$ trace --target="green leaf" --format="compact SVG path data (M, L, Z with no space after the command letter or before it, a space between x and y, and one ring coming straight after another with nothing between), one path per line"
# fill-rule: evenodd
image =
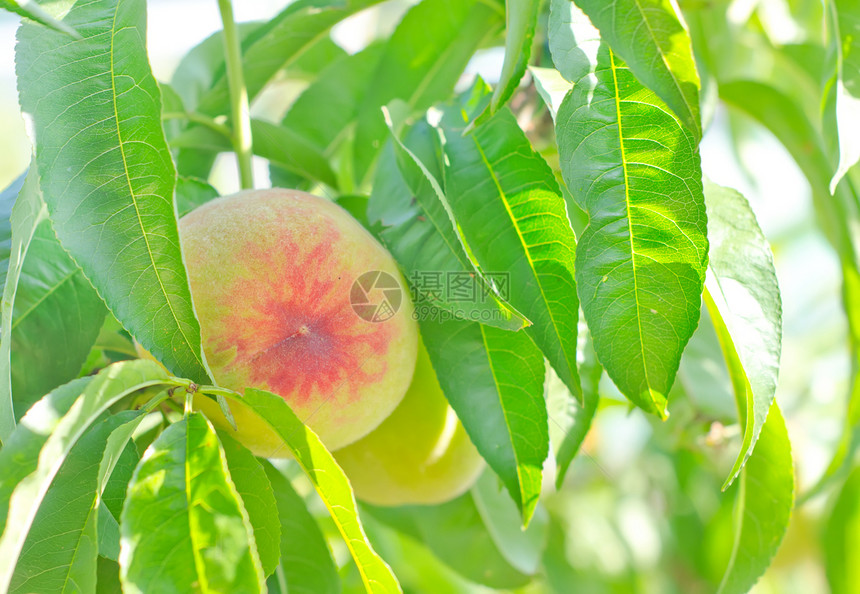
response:
M170 87L175 90L185 108L192 112L196 111L201 97L212 88L217 79L225 75L226 71L225 54L223 40L223 31L217 31L196 45L184 55L174 71L170 81ZM250 36L259 29L264 23L260 21L236 24L243 44L247 43Z
M27 175L25 172L14 181L0 193L0 293L2 293L4 287L9 266L12 249L12 238L11 215L16 199L24 184Z
M476 321L507 330L519 330L530 323L506 301L505 297L510 291L510 280L505 273L488 279L478 267L454 221L450 206L438 180L442 179L442 152L437 130L422 119L412 127L403 143L395 136L395 143L386 147L378 167L373 190L368 205L368 215L386 227L378 234L396 259L413 288L413 300L418 318L440 307L460 319ZM465 298L452 290L458 281L467 282Z
M39 194L37 169L32 166L11 209L10 222L10 243L8 265L3 286L0 327L0 444L5 444L15 429L15 416L12 396L11 373L11 330L17 286L29 246L36 229L41 221L47 218L46 208Z
M423 112L435 103L448 97L471 57L483 40L496 31L501 22L500 16L489 4L475 0L425 0L409 10L389 39L360 106L355 136L354 167L356 180L364 181L382 147L387 132L381 109L395 99L403 100L411 112Z
M590 429L599 404L599 384L604 370L597 359L589 332L585 331L580 334L580 360L579 371L582 382L583 404L579 403L568 392L563 395L563 409L556 414L551 414L552 423L561 429L562 435L556 451L556 488L561 489L567 472L571 463L576 456Z
M129 394L146 389L158 392L171 385L163 368L155 362L146 359L113 364L97 375L75 380L56 389L31 408L0 452L0 525L5 525L0 542L0 589L5 590L9 584L27 534L50 485L72 448L86 430L112 405Z
M782 310L780 294L770 248L746 199L736 191L707 182L705 189L708 212L708 235L711 248L705 301L719 339L730 374L744 431L741 450L724 485L724 490L733 481L752 452L773 401L778 377L782 332Z
M206 181L197 178L186 176L178 176L176 186L176 201L177 211L180 218L205 203L219 196L218 191Z
M97 534L101 520L99 501L103 485L101 474L103 456L111 433L119 426L140 414L134 411L127 411L110 417L91 427L72 448L51 484L39 508L25 542L8 591L24 594L31 592L56 592L77 591L90 592L95 589L98 557Z
M565 96L570 90L572 86L569 81L564 78L559 71L553 68L543 68L530 66L529 69L535 84L535 88L549 110L554 122L556 118L558 109ZM564 0L566 3L570 0Z
M281 568L288 589L278 589L276 594L338 594L341 590L341 584L337 569L325 539L318 524L308 510L303 499L295 491L287 478L265 460L262 464L271 483L277 506L277 512L281 525ZM277 581L274 575L269 581Z
M85 39L71 42L64 35L26 24L19 28L16 61L22 110L33 118L41 186L58 237L116 316L144 348L176 374L206 384L209 379L180 246L173 202L175 171L161 126L161 104L158 86L150 71L146 51L146 12L143 0L101 0L73 5L64 22L77 27Z
M836 112L839 146L839 162L837 170L830 182L830 192L835 193L837 185L850 168L860 160L860 141L856 132L860 124L860 5L853 0L834 0L829 5L835 14L835 26L837 36L834 43L837 55Z
M76 30L65 23L56 19L39 6L35 0L0 0L0 8L30 19L61 33L70 36L75 39L81 39L80 35Z
M77 377L98 335L106 314L106 309L102 301L76 264L61 246L48 219L44 219L38 225L33 236L19 277L11 326L11 380L13 400L17 417L22 416L31 405L52 389Z
M359 108L384 49L385 45L375 44L363 50L333 63L323 70L318 77L296 100L286 113L282 122L282 126L303 137L312 143L318 151L327 156L332 156L335 149L344 138L357 117ZM323 112L327 117L318 117Z
M320 181L332 187L337 187L337 180L326 158L309 142L303 137L284 127L254 119L252 123L253 153L286 170L307 178ZM182 133L171 141L171 147L178 148L222 152L231 151L233 147L229 139L208 128L197 126Z
M506 0L506 21L505 54L500 77L489 105L475 120L475 124L480 125L507 103L515 91L527 68L532 48L541 0Z
M699 97L700 83L693 54L690 37L675 9L675 3L671 0L575 0L576 4L586 13L612 51L626 63L634 76L658 95L697 138L701 136Z
M851 594L860 582L860 466L850 474L839 492L826 523L825 530L822 540L827 578L832 594Z
M444 393L478 451L500 478L520 510L523 525L528 525L540 495L543 463L549 452L548 420L543 394L545 367L542 355L524 332L510 332L472 322L448 319L439 309L436 314L419 320L422 337Z
M683 349L698 323L707 256L706 218L696 137L667 109L657 96L643 87L614 53L601 44L592 76L582 61L578 79L560 107L555 125L562 173L573 198L589 214L589 224L581 236L577 250L577 287L598 358L622 393L643 410L666 418L667 394L673 383Z
M264 577L254 542L252 527L239 494L233 484L222 449L214 429L201 413L193 413L166 429L146 451L132 478L121 518L122 545L120 558L121 580L125 592L264 592Z
M243 396L220 391L235 400L239 400L248 407L283 441L284 447L292 453L299 465L309 478L329 511L350 552L360 572L367 591L371 593L402 593L396 578L389 568L373 549L365 535L358 515L354 496L346 476L312 430L303 424L282 398L267 391L248 388Z
M775 401L763 427L756 447L742 471L735 513L737 521L732 554L718 592L728 594L748 592L768 567L786 532L794 502L794 475L792 461L791 446L782 415Z
M299 60L317 44L329 41L327 37L331 28L340 21L359 11L379 3L382 0L341 0L337 2L320 2L316 0L300 0L288 6L264 25L253 31L243 44L243 70L249 100L253 100L271 78L281 70L289 68ZM229 112L229 91L226 78L226 69L222 67L216 71L211 88L200 97L197 110L208 115L216 115Z
M491 588L504 589L520 588L529 582L529 576L516 569L501 552L493 539L488 537L487 528L471 491L453 500L439 505L427 506L377 507L366 505L361 506L375 519L420 542L444 563L461 575L474 582Z
M224 432L219 432L218 436L222 446L230 476L243 503L253 530L254 538L264 574L268 576L275 570L280 560L281 525L278 521L278 510L271 484L263 467L253 454Z
M486 471L479 479L472 489L472 497L484 523L488 534L501 553L515 569L527 575L533 575L537 573L544 548L547 543L549 516L544 508L538 507L534 516L527 529L523 530L518 522L519 514L515 503L503 489L497 478Z
M462 96L458 105L446 107L442 121L445 157L445 191L453 213L469 247L483 270L488 273L507 273L510 287L509 302L533 324L526 331L574 395L581 396L576 360L576 350L579 303L576 294L575 272L576 242L556 178L549 166L534 150L509 110L504 109L465 137L463 133L471 115L481 109L484 98L484 84L479 82L471 92Z

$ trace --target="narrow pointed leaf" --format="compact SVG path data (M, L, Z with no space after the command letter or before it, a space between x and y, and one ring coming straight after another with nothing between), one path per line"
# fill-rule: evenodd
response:
M693 54L690 37L675 9L676 4L671 0L575 0L576 4L586 13L612 51L624 61L636 77L659 96L697 138L701 135L699 96L700 83Z
M29 592L41 592L94 591L97 573L99 504L100 496L103 486L100 480L100 469L110 435L118 427L140 413L127 411L106 419L91 427L71 449L45 496L34 519L32 527L26 538L10 587L10 592L25 594Z
M219 439L223 449L230 476L241 499L253 530L254 538L264 574L268 576L274 571L280 560L281 525L278 521L278 512L275 498L272 492L272 486L263 467L253 454L226 433L219 432Z
M756 448L742 471L735 513L738 519L732 555L719 589L720 594L742 594L748 592L766 570L777 551L787 529L794 503L794 477L791 446L783 418L775 401L761 432Z
M268 160L279 167L309 179L319 181L333 187L337 186L335 175L325 157L305 138L284 127L276 125L254 118L251 123L253 146L253 153ZM173 148L222 152L232 151L233 147L229 139L208 128L196 126L178 135L170 142Z
M531 578L514 567L502 553L493 538L488 538L487 527L476 502L474 495L471 491L446 503L430 506L377 507L367 505L363 506L374 519L418 541L445 564L470 581L495 589L509 591L526 585Z
M158 86L150 70L146 53L146 9L142 0L101 0L73 5L64 21L78 28L84 39L70 42L67 36L28 23L19 28L16 63L22 108L33 120L36 159L40 173L40 184L58 237L115 315L145 348L177 375L208 384L208 370L202 354L199 324L195 316L180 246L173 202L175 171L161 126L161 102Z
M327 42L329 32L335 24L359 11L379 3L382 0L349 0L321 3L314 0L300 0L288 6L279 14L250 34L243 44L243 70L249 100L253 100L266 84L277 72L294 64L317 44ZM210 89L199 98L198 111L211 115L229 113L229 91L226 78L226 69L222 67L217 70Z
M485 472L471 489L472 496L490 538L502 554L514 568L526 575L534 575L538 572L543 551L547 541L549 516L545 508L538 507L527 529L523 530L518 524L518 510L514 502L496 478L491 473Z
M388 41L384 52L371 79L359 111L355 137L354 168L356 179L360 181L365 179L388 133L381 109L395 99L401 99L411 111L421 112L449 96L472 55L486 37L496 31L501 24L500 15L487 3L474 0L424 0L406 14Z
M849 475L840 490L827 520L822 541L827 578L832 594L851 594L860 582L860 466Z
M710 251L708 284L705 300L729 369L744 430L741 450L725 484L724 489L733 481L752 452L773 401L778 377L782 329L782 311L780 294L770 248L746 199L736 191L709 183L705 187L708 212Z
M13 400L17 417L22 416L33 403L54 388L77 377L97 337L107 312L104 304L76 264L59 243L49 220L45 219L36 228L19 277L11 326L11 380Z
M580 336L580 357L579 371L582 382L583 404L570 397L565 398L565 404L561 413L551 416L555 424L560 424L563 432L556 454L556 488L561 489L567 472L573 460L578 453L591 427L599 401L599 385L603 370L595 354L590 336L587 332Z
M836 187L850 168L860 160L860 141L856 130L860 127L860 4L852 0L833 0L832 4L838 36L835 41L837 59L836 104L836 118L838 130L839 152L839 161L837 170L830 183L830 192L835 193Z
M465 136L463 132L472 114L479 110L485 98L481 83L463 97L459 105L447 107L442 122L447 162L444 173L447 198L468 245L484 271L489 273L508 272L510 280L510 303L532 323L526 330L574 395L581 397L576 361L576 350L579 304L576 294L574 263L576 255L576 240L568 218L565 203L552 170L534 150L509 110L502 110L481 126Z
M15 432L0 451L0 466L3 470L0 480L0 525L6 526L0 537L0 590L8 587L25 539L45 494L71 449L86 430L113 404L131 393L146 389L156 391L169 387L170 383L163 368L153 361L137 360L113 364L95 376L78 379L58 388L38 402L24 417Z
M30 19L54 30L65 34L75 39L81 39L80 34L67 24L60 20L56 19L39 6L35 0L0 0L0 8L4 9Z
M176 202L177 212L180 218L189 212L211 200L219 196L218 191L206 181L197 178L185 176L179 176L177 179L176 192Z
M506 104L515 91L525 73L531 53L541 0L506 0L506 20L505 53L500 78L494 91L491 102L475 120L476 125L480 125Z
M445 395L481 455L500 478L520 511L525 526L531 518L540 495L543 463L549 452L549 441L546 405L543 398L544 362L540 352L524 332L510 332L472 322L456 320L445 321L429 316L421 321L421 334Z
M538 93L550 112L554 123L557 116L557 112L560 105L566 95L570 90L572 86L561 74L558 70L552 68L528 67L534 81L535 87Z
M707 257L706 218L696 138L653 93L644 88L608 46L600 46L593 76L585 70L558 110L556 130L563 176L574 199L589 215L589 223L579 241L577 252L577 287L598 358L622 393L645 411L666 417L667 395L674 380L683 350L698 322Z
M460 319L468 319L508 330L518 330L528 325L528 321L507 302L510 292L510 279L505 275L486 276L469 253L439 182L442 177L442 151L437 132L423 119L411 129L404 143L394 136L394 145L386 148L377 170L376 181L368 205L368 215L386 225L379 235L397 260L413 288L413 300L419 318L434 311L436 307L444 309Z
M224 454L214 429L201 413L193 413L166 429L146 451L131 481L121 519L120 575L124 592L264 592L264 577L254 542L252 527L240 497L231 479Z
M38 176L35 166L31 168L21 187L14 205L11 209L10 220L9 256L0 305L0 361L0 444L5 445L15 428L16 417L13 404L11 380L11 337L14 306L18 283L28 249L36 229L41 221L46 219L47 213L38 190Z
M294 489L287 478L265 460L262 464L271 483L277 506L277 512L281 525L281 566L288 591L277 590L277 594L339 594L341 590L340 577L325 538L317 522L308 510L304 501ZM269 582L277 581L273 575Z
M5 285L11 255L12 247L11 213L19 193L24 184L27 174L25 173L17 178L0 193L0 295Z
M267 391L248 388L243 396L232 394L230 399L239 400L258 416L261 422L283 441L283 447L291 453L310 480L329 511L359 570L365 587L369 593L402 593L400 586L391 570L373 549L365 534L359 518L353 492L346 477L331 455L325 448L315 433L303 424L282 398Z

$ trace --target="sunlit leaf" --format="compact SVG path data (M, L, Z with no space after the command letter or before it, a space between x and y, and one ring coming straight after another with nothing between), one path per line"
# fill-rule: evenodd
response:
M0 451L0 525L6 525L0 540L0 588L7 589L27 534L49 487L70 451L86 430L113 404L131 393L146 389L157 391L170 386L166 373L162 367L153 361L138 360L114 364L96 375L75 380L58 388L38 402L22 419L16 430Z
M576 361L576 342L579 305L574 277L576 241L556 178L548 165L534 150L511 112L505 109L467 135L462 135L472 115L480 110L486 99L483 83L479 83L455 105L446 107L441 126L444 133L445 169L445 192L453 213L471 251L486 273L506 273L510 286L508 301L533 324L525 329L574 395L581 397Z
M99 514L100 495L106 479L100 475L111 471L102 462L110 435L119 426L140 415L137 411L126 411L98 423L89 429L71 449L46 494L36 515L23 547L9 591L24 594L32 592L94 591L96 582L98 549L97 542L97 524L104 517Z
M235 394L229 396L233 399L240 399L283 443L283 447L291 453L314 486L342 536L361 574L363 583L369 593L401 593L401 588L391 570L373 549L365 534L358 516L354 495L346 477L315 433L303 424L282 398L267 391L248 388L243 396Z
M201 413L194 413L169 426L146 451L132 478L121 518L122 541L120 559L121 579L124 592L264 592L264 576L257 553L250 521L229 472L224 454L214 429Z
M777 383L782 337L782 304L770 248L746 199L736 191L707 182L705 189L707 205L710 248L709 273L705 300L728 366L744 431L741 450L724 486L730 485L752 452L773 401Z
M506 275L487 276L483 274L455 224L448 200L441 188L443 156L438 132L423 119L412 127L403 142L394 136L394 143L385 149L378 167L374 186L368 205L368 216L385 226L379 235L396 259L413 288L413 300L420 317L428 306L441 308L462 319L469 319L508 330L518 330L528 325L528 321L505 300L510 292L510 282ZM453 290L458 281L466 281L465 298Z
M557 63L559 70L575 76L573 89L564 100L557 115L556 130L562 173L573 198L589 214L589 224L578 241L576 270L577 288L598 358L622 393L642 409L665 418L667 414L667 398L684 348L698 322L707 255L706 218L696 137L672 114L655 94L646 89L608 46L601 45L595 56L593 36L586 34L582 51L554 54L554 60L573 60L566 65ZM580 28L571 26L568 31L572 37Z
M181 253L173 203L175 171L161 125L161 102L157 84L151 73L146 52L146 8L143 0L99 0L73 5L63 21L77 28L84 39L70 42L68 36L28 23L19 28L16 61L22 110L32 116L41 188L59 240L80 266L117 318L147 350L176 374L206 384L209 374L201 350L200 328L192 306L190 291Z
M700 84L689 35L675 10L676 4L671 0L575 0L576 4L586 13L612 51L626 63L635 77L656 93L675 113L680 120L697 137L701 135L699 100Z

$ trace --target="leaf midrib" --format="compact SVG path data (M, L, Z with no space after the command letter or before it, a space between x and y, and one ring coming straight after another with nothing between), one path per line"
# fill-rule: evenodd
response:
M609 48L610 66L613 78L613 95L615 102L620 151L621 155L621 165L623 173L624 193L627 216L628 231L630 239L630 247L634 296L638 336L643 372L648 390L648 395L655 408L659 412L659 408L651 390L651 382L649 378L645 355L641 315L641 306L639 300L639 294L636 261L636 254L633 242L634 236L632 226L630 193L628 171L628 165L625 153L625 147L622 123L622 117L620 96L614 52Z
M171 315L182 338L200 367L208 373L207 367L203 362L202 357L195 351L180 322L164 284L158 267L155 262L148 235L142 221L137 198L132 185L121 129L117 101L116 77L115 72L115 39L117 32L117 21L119 8L123 0L119 0L115 8L111 27L110 54L110 73L112 97L111 101L116 125L118 144L123 165L123 171L128 187L137 220L152 268Z
M523 246L523 250L541 297L545 309L550 318L552 330L567 364L569 373L571 378L575 377L575 364L571 365L561 336L558 330L558 324L545 292L530 252L530 246L526 243L518 221L511 208L506 194L493 168L474 132L471 136L481 158L491 177L513 226L518 236L519 243ZM541 217L547 212L540 212Z

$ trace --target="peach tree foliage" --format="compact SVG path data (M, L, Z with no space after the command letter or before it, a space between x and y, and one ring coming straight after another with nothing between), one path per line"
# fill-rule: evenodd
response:
M576 489L564 479L609 391L663 424L674 407L698 406L677 380L678 371L693 336L708 333L735 400L701 408L696 414L740 429L733 465L718 466L726 482L714 495L735 508L719 572L700 577L704 588L746 593L766 570L779 547L796 500L791 451L783 417L775 401L782 337L782 307L771 250L744 195L703 179L699 146L718 99L770 128L808 177L825 232L841 258L853 357L860 353L860 266L854 234L860 193L856 128L860 78L857 4L838 0L828 3L830 30L819 72L791 69L794 77L833 77L833 85L792 84L741 67L733 53L730 21L719 7L666 0L420 0L404 12L389 35L350 55L331 39L333 26L384 0L297 0L267 21L235 24L229 0L217 1L225 29L190 50L170 80L155 80L147 58L146 0L82 0L66 3L7 0L0 6L25 16L17 32L16 69L21 109L31 122L33 153L29 170L0 194L0 528L0 591L398 592L433 587L392 539L405 538L461 579L504 590L538 582L559 593L579 575L560 551L577 538L544 500L553 489ZM273 185L311 191L341 204L389 250L409 283L427 271L470 277L486 298L462 301L413 285L421 337L444 395L488 469L468 492L438 505L385 508L357 502L348 479L324 444L281 397L248 384L236 392L219 385L207 362L176 220L218 196L209 179L216 155L235 152L243 187L253 187L252 154L267 160ZM293 458L284 464L258 458L206 415L226 415L239 403ZM817 491L843 482L860 439L860 389L854 386L840 446ZM293 78L307 83L279 121L250 118L247 108L272 84ZM504 59L492 84L463 74L477 51L503 45ZM827 529L836 535L858 519L856 470ZM827 574L846 589L857 547L834 545ZM747 38L757 50L779 53L781 48ZM137 358L134 340L160 363ZM192 396L213 401L192 411ZM704 536L689 537L692 557Z

